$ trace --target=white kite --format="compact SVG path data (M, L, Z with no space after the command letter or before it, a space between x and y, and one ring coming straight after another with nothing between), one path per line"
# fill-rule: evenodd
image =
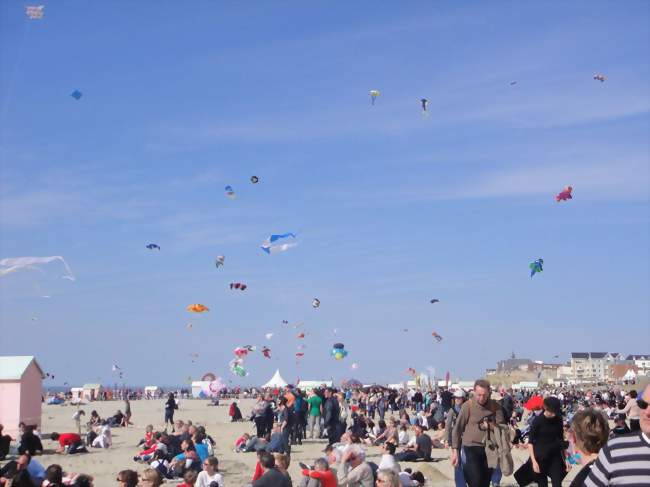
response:
M0 260L0 277L23 269L38 269L37 265L49 263L55 261L61 261L66 269L67 274L62 276L62 278L74 281L75 279L70 268L62 256L52 256L48 257L25 257L7 258Z
M272 336L273 338L274 333L267 333L265 336L267 340L271 340Z
M262 243L261 249L268 254L273 254L285 251L297 245L297 242L286 242L285 239L296 239L296 235L293 233L286 233L284 234L277 234L271 235ZM282 241L285 243L278 243Z
M42 19L44 15L44 5L40 5L38 6L26 6L26 15L31 19Z

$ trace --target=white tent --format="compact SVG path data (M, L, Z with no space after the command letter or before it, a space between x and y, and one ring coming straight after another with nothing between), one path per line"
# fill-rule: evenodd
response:
M287 386L288 384L281 376L278 368L273 376L266 384L262 385L262 388L273 388L278 387L278 388Z

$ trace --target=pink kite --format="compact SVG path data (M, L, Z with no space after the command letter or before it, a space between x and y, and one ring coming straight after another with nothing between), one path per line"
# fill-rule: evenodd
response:
M572 186L566 186L563 191L556 195L556 202L565 201L572 199Z

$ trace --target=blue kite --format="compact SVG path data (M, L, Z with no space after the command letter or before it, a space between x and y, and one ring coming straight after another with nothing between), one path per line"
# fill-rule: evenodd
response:
M295 239L296 235L293 233L287 233L283 234L277 234L269 236L262 244L261 249L270 255L271 254L282 252L287 250L292 247L296 246L298 244L295 242L291 242L279 243L277 242L286 239Z
M161 249L159 245L152 243L149 244L145 247L151 250L152 250L156 249L160 251Z
M81 99L83 95L79 90L75 90L69 95L72 97L77 101Z
M536 273L541 273L543 270L543 260L544 259L540 258L535 261L529 264L531 271L530 275L531 279Z

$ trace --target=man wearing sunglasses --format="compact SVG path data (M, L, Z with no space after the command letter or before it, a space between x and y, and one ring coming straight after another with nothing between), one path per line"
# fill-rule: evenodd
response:
M650 409L647 405L650 401L650 383L645 388L641 398L636 400L639 411L640 431L630 433L610 439L600 452L584 485L588 487L600 487L612 485L650 485Z

